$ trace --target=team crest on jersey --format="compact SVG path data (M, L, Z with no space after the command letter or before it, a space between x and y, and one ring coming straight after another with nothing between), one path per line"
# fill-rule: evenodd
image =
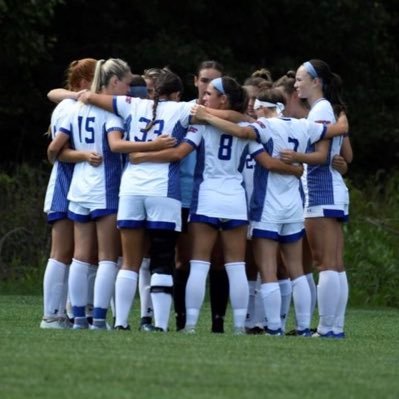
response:
M263 128L267 127L260 121L258 119L255 123L259 124L262 128Z
M125 101L130 104L131 104L131 97L129 96L125 96Z
M187 131L187 132L191 132L195 133L199 131L198 130L197 128L193 126L189 126L189 127Z

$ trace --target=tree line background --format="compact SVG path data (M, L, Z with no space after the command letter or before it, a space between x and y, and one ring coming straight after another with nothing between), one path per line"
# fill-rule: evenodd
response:
M276 2L261 0L235 4L229 1L172 1L148 0L144 2L128 0L111 1L75 0L0 0L0 128L3 138L0 154L2 167L8 169L23 162L34 164L44 161L48 139L43 134L47 129L53 105L46 98L47 91L64 83L64 71L72 60L86 57L101 58L118 57L127 60L134 73L142 73L145 68L167 65L182 77L186 85L185 99L190 99L196 94L191 80L199 62L206 59L216 59L224 65L228 73L241 82L255 70L261 67L269 67L275 80L290 69L295 69L306 60L317 57L324 60L343 78L345 99L348 105L352 141L355 157L350 173L351 178L360 181L378 171L388 172L398 164L399 149L398 120L399 102L396 97L399 92L398 53L399 22L398 1L344 0L333 1L283 0Z
M347 103L355 158L346 177L351 199L351 222L345 226L345 261L351 282L351 303L399 306L397 283L399 279L399 189L398 146L399 84L398 61L399 13L398 0L333 0L281 0L277 2L254 0L247 4L234 4L229 1L170 1L148 0L144 2L129 0L110 1L96 0L0 0L0 131L2 138L0 149L0 293L40 293L44 267L50 250L50 229L45 220L43 201L51 167L46 158L46 149L50 139L43 134L47 131L54 106L46 97L48 90L64 85L64 71L72 60L89 57L98 58L118 57L128 61L134 73L142 73L145 68L168 66L182 77L185 84L184 100L194 98L193 76L199 63L207 59L216 59L224 65L227 73L241 82L255 70L264 67L269 68L274 79L312 58L322 58L343 78L345 99Z

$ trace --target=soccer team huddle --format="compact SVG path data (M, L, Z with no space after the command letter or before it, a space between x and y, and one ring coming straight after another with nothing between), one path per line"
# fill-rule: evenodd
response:
M195 333L206 292L206 283L209 275L213 333L224 333L224 320L228 299L231 307L234 335L260 333L272 336L285 336L287 316L292 300L295 326L290 335L341 339L345 337L344 324L348 295L348 282L343 262L344 242L343 223L348 220L349 196L343 177L353 156L348 133L349 127L341 92L341 80L323 60L309 60L273 82L266 68L255 72L242 83L225 74L221 64L212 60L202 62L193 77L199 96L191 101L181 101L183 81L168 68L152 68L139 75L133 74L128 64L122 59L95 60L87 57L73 62L68 66L66 89L54 89L47 96L57 104L51 116L51 140L46 153L53 166L46 193L44 210L52 227L52 244L43 282L44 312L40 327L104 330L130 330L129 320L137 290L140 301L140 330L166 332L170 329L170 313L174 305L177 332ZM317 305L319 317L317 328L312 330L311 321ZM113 323L107 322L108 309L112 309ZM316 286L314 272L319 272Z

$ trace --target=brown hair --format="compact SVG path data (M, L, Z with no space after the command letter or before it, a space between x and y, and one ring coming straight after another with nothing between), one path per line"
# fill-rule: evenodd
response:
M83 59L75 60L70 63L65 73L66 78L66 82L65 87L69 90L75 91L79 90L81 80L83 79L89 82L93 80L96 64L97 60L90 58L85 58Z

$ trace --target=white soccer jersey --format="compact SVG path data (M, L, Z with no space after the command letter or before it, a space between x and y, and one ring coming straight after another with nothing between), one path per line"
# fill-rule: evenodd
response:
M57 212L66 213L68 209L68 202L67 197L72 177L74 166L72 163L66 163L56 160L53 166L47 188L44 203L44 212L48 213L51 212ZM54 139L56 133L59 129L61 120L70 113L76 102L71 99L65 99L56 106L52 113L50 126L52 138Z
M256 164L254 174L254 186L253 193L250 204L250 220L255 221L265 221L275 223L295 223L303 221L304 217L303 212L303 203L300 190L300 182L298 178L292 175L271 172ZM259 118L255 123L251 124L257 132L261 141L269 155L275 158L279 158L280 151L288 148L300 152L305 152L309 142L314 143L323 138L326 129L323 124L310 122L305 119L281 118ZM250 148L255 145L251 144Z
M100 165L95 167L86 162L80 162L75 165L71 184L68 196L68 200L78 203L82 206L93 209L103 209L116 210L118 203L118 195L122 166L121 156L117 153L113 153L110 149L107 138L107 134L112 131L119 131L123 133L123 121L115 115L92 105L85 105L81 103L76 103L72 113L62 123L60 129L63 133L68 134L76 150L87 151L95 151L103 157L103 161Z
M179 139L183 138L187 130L190 119L190 111L193 105L193 103L169 101L159 101L156 112L157 116L153 127L147 132L143 130L152 119L153 115L153 101L125 96L114 96L114 112L124 119L128 135L130 141L143 142L151 141L163 134L168 134ZM134 164L128 163L125 168L122 177L119 196L136 195L169 197L180 200L180 177L179 162L162 163L148 162L140 164Z
M348 190L341 174L332 167L331 163L334 156L340 153L343 140L343 136L339 136L332 138L326 163L319 165L307 165L307 174L308 206L330 205L345 204L349 204L349 197ZM336 122L335 116L330 102L323 98L314 104L308 115L308 120L317 122L332 123ZM311 147L312 152L315 147Z
M224 133L211 125L191 126L184 140L197 148L197 161L195 170L193 195L190 213L225 219L248 220L247 204L245 190L243 186L243 177L239 170L240 164L244 161L247 154L248 141L240 139ZM254 147L254 152L264 149L260 144Z

